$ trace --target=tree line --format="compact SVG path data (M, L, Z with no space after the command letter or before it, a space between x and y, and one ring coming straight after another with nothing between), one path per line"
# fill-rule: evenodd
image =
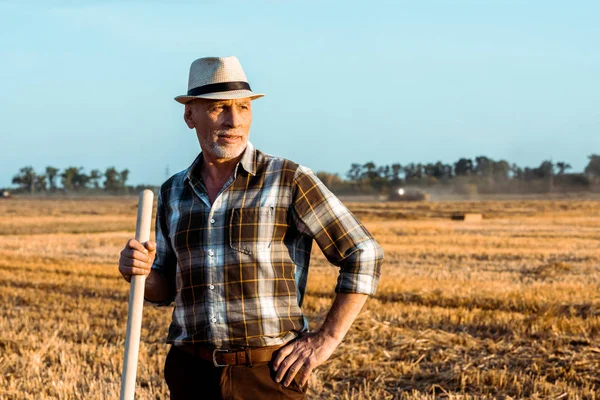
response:
M325 172L318 172L319 177L332 191L340 193L385 193L392 189L402 185L420 186L453 185L458 193L462 191L483 193L540 192L552 191L557 188L564 190L579 190L600 184L600 155L591 154L587 165L582 173L568 173L572 166L566 162L546 160L536 167L522 167L504 160L497 160L484 156L480 156L473 158L461 158L455 162L448 164L440 161L433 163L410 163L403 165L399 163L377 166L373 161L364 164L352 163L343 180L339 175Z
M18 191L29 193L80 192L88 193L99 192L104 192L114 194L127 194L131 190L136 188L127 185L127 181L129 176L129 169L118 170L114 167L107 167L104 172L98 169L93 169L87 173L83 167L68 167L62 170L52 166L47 166L43 172L36 172L32 166L27 166L20 169L18 173L14 175L12 181L13 185L18 185Z
M373 162L351 164L344 179L337 174L318 172L317 176L334 192L342 194L385 193L401 185L408 185L422 187L436 185L452 185L457 192L478 193L544 192L556 190L582 190L600 186L600 155L591 154L583 173L568 173L572 166L563 161L554 162L546 159L537 167L522 167L504 160L495 160L485 156L480 156L473 158L461 158L453 163L447 164L440 161L433 163L410 163L403 165L399 163L378 166ZM129 169L119 171L114 167L107 167L104 172L96 168L87 173L83 167L69 167L62 170L48 165L43 172L36 172L33 167L27 166L20 169L11 182L18 187L18 191L28 193L69 192L125 194L153 186L146 185L128 186Z

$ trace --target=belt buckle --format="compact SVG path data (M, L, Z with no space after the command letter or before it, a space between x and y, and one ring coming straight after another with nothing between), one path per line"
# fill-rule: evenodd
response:
M230 352L226 349L220 349L216 348L214 349L213 350L212 357L213 365L216 367L225 367L229 365L227 364L219 364L216 357L217 357L217 352L229 353L227 352Z

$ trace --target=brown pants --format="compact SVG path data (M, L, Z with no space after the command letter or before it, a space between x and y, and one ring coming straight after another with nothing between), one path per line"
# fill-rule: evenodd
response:
M275 374L270 363L258 363L252 366L239 365L223 367L215 367L212 362L194 356L172 345L166 359L164 375L170 391L170 400L212 399L229 400L274 399L304 399L307 386L301 387L296 379L287 387L275 381Z

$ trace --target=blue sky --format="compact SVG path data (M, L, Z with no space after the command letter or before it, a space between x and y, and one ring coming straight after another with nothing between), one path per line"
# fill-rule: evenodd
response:
M21 166L32 165L41 172L45 166L130 169L130 184L163 182L167 164L171 173L186 168L200 151L194 133L183 124L183 107L172 99L187 90L188 65L199 56L238 56L254 90L267 95L253 103L252 143L266 152L290 158L317 171L345 173L352 162L381 164L437 161L454 162L459 158L483 155L533 167L545 159L569 162L575 171L582 171L590 153L600 153L600 2L482 0L430 1L270 1L211 2L95 1L0 1L0 186L7 186Z

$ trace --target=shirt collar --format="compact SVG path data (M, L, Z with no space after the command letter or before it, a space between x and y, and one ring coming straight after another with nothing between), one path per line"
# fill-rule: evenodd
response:
M249 140L243 155L238 165L241 165L245 171L254 176L256 173L256 155L255 148Z
M256 156L255 152L255 148L249 140L243 154L234 171L234 179L237 175L237 171L240 166L248 173L254 176L256 173L256 164L255 160ZM200 177L200 170L203 160L202 151L196 158L186 172L186 176L187 180L198 180L198 178L194 179L194 177Z

